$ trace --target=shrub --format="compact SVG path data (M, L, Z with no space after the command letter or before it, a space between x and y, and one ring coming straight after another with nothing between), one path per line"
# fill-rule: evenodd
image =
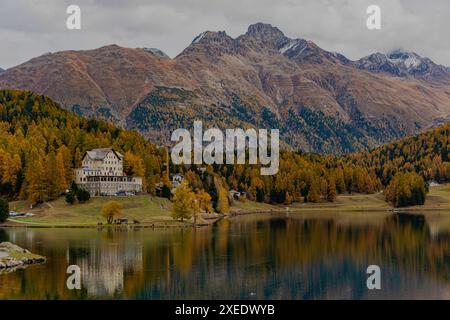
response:
M76 195L79 202L82 203L87 202L90 198L90 193L88 191L81 189L79 189Z
M169 199L172 197L170 196L172 196L170 187L165 184L164 184L162 188L161 193L162 197Z
M76 200L75 196L73 192L68 192L65 197L65 201L69 204L74 204L75 200Z
M7 200L2 198L0 198L0 223L2 223L6 221L8 219L9 215L9 205Z

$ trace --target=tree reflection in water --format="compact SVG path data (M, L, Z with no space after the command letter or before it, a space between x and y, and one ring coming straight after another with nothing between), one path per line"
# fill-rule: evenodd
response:
M388 298L450 298L450 233L431 228L423 215L397 213L380 215L373 219L361 220L343 219L345 214L329 217L317 215L310 218L306 215L263 215L225 219L209 228L156 230L143 229L0 229L0 236L48 257L48 263L0 276L0 298L37 299L131 298L144 299L282 299L365 299ZM65 288L66 269L71 263L81 266L83 290L71 291ZM368 291L365 285L367 267L370 263L380 265L382 272L382 290Z

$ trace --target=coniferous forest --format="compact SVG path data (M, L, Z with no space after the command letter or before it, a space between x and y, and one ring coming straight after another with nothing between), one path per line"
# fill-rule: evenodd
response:
M450 125L445 125L436 129L380 147L374 150L355 153L339 157L327 155L287 151L280 152L280 169L277 175L261 177L259 168L254 165L216 165L203 168L192 166L171 166L171 172L181 172L194 192L205 192L209 194L216 209L220 212L227 189L245 193L250 200L276 204L290 204L296 202L334 201L339 193L374 193L384 190L386 200L398 207L424 203L428 181L446 182L450 180L449 143ZM144 178L145 191L151 194L170 196L170 194L156 189L156 185L163 185L162 191L170 187L170 181L165 173L166 149L147 142L138 132L125 130L112 123L101 120L87 119L65 110L49 98L25 91L11 90L1 90L0 95L0 194L11 199L27 199L33 203L56 199L68 189L73 179L73 168L79 167L84 152L94 148L111 147L124 154L124 170L127 175L138 175Z

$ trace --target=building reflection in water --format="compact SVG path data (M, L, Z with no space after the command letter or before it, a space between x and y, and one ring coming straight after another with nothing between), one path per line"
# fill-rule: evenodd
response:
M273 214L224 219L212 227L193 229L7 229L0 231L0 236L48 257L48 263L31 267L23 271L0 276L0 298L84 299L89 298L166 299L310 299L450 298L450 234L435 217L428 222L425 216L399 213L311 215L291 213L287 215ZM378 264L382 269L382 291L368 291L365 285L366 269L369 264ZM81 267L83 289L79 292L66 290L67 268L71 263Z

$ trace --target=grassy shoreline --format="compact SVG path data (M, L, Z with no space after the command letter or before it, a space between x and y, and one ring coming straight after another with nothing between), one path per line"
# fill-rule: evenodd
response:
M35 216L29 217L11 218L5 223L0 225L0 227L14 227L55 228L60 227L83 228L125 227L148 228L192 227L194 221L186 221L182 222L174 220L171 215L171 203L168 199L148 196L131 196L129 197L100 197L92 198L88 203L70 205L65 202L63 198L43 204L37 208L29 209L26 201L17 201L10 203L11 210L18 211L32 212ZM396 211L425 213L447 211L450 216L450 183L431 187L425 204L421 206L394 208L384 201L383 193L369 194L363 194L339 195L335 202L303 203L298 203L290 205L273 205L248 201L235 201L231 208L230 216L234 216L261 213L283 213L287 212L296 213L319 213L348 212L360 213L375 212L391 212ZM138 220L140 224L116 225L107 225L100 213L102 206L113 199L122 203L123 207L123 217L131 221ZM200 220L202 225L210 225L222 217L221 215L203 215Z

